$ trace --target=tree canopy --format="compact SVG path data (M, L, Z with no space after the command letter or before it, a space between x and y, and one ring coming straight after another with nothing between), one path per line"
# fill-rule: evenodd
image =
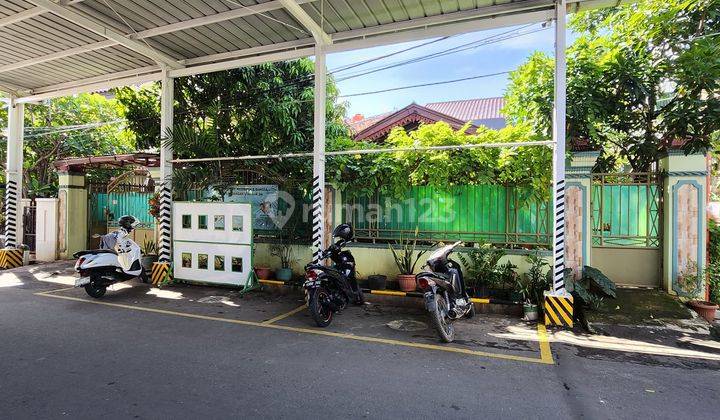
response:
M510 148L475 148L426 152L399 152L372 154L334 156L328 163L328 177L334 180L348 196L354 197L371 195L377 193L399 197L411 186L427 185L447 189L462 185L497 184L526 187L536 198L547 198L551 181L552 154L548 147L525 146ZM454 131L445 121L432 124L421 124L417 130L409 132L402 127L397 127L392 130L385 144L381 146L365 142L337 142L332 149L360 149L391 146L398 148L459 145L468 144L524 142L540 140L529 125L508 126L499 130L482 127L474 135L466 134L467 126Z
M25 105L24 168L23 186L26 196L45 196L54 195L57 190L57 176L52 163L57 160L68 157L124 153L134 149L133 134L123 129L124 125L120 119L121 107L118 102L101 95L85 93L48 100L38 104ZM7 124L7 107L0 110L0 120ZM6 163L6 147L2 146L0 151L3 167ZM114 122L110 124L99 125L106 122ZM2 179L6 176L3 170Z
M688 153L708 149L715 133L720 127L720 0L641 0L614 8L582 12L572 16L569 27L579 35L567 52L568 69L567 104L567 135L570 142L584 141L601 150L600 171L611 171L621 163L628 162L634 171L647 171L657 159L660 151L674 142L680 142ZM540 135L550 137L553 90L553 59L545 53L536 53L510 75L510 84L506 93L506 113L511 123L527 123Z
M273 63L181 78L175 80L175 119L170 139L176 158L193 158L274 154L311 151L313 147L313 80L314 64L309 58L292 61ZM118 89L117 98L127 109L125 114L129 125L137 135L138 144L147 147L158 147L160 140L159 87L155 84L138 89L129 87ZM298 183L310 184L312 169L312 159L288 159L284 160L250 161L235 165L240 169L261 172L268 178L288 188L298 187ZM222 166L203 164L176 169L174 179L176 189L193 184L204 185L221 183L224 176ZM344 108L337 100L338 91L331 78L328 83L326 136L330 139L349 136L343 120Z

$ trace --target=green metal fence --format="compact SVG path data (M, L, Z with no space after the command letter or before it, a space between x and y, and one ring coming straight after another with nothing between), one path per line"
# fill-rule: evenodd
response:
M661 241L661 230L662 192L660 175L656 173L631 173L629 174L593 174L591 204L592 202L593 246L602 247L624 247L659 248Z
M127 184L116 186L114 190L110 193L106 192L106 186L102 184L98 185L92 184L89 189L89 216L91 224L106 225L112 226L114 221L118 220L121 216L129 214L137 218L140 223L138 227L143 228L154 228L155 220L149 213L149 199L153 196L152 188L145 185L137 185Z
M411 188L402 199L382 196L364 197L354 200L343 200L342 210L343 220L354 225L357 239L364 241L385 241L414 235L417 227L419 237L434 240L456 240L491 243L509 246L550 246L550 201L539 201L532 198L529 190L495 185L469 185L455 187L450 190L421 186Z

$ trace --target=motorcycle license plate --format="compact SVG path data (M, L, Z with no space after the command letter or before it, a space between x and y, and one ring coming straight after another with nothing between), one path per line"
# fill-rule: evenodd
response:
M90 277L82 277L75 280L75 287L81 287L86 285L90 283Z
M304 288L308 288L320 286L320 282L321 283L319 280L306 280L303 286Z

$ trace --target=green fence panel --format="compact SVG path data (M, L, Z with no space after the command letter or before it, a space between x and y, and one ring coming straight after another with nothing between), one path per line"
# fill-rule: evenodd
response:
M106 222L105 215L106 210L111 216L110 224L113 220L117 220L124 215L133 215L140 223L140 227L147 228L152 228L155 224L155 220L149 213L149 200L153 195L152 193L138 192L121 192L117 193L95 193L94 202L91 211L91 216L95 222Z
M531 198L528 190L507 187L499 185L467 185L444 189L426 186L412 187L401 199L383 196L361 197L351 201L345 200L342 207L343 220L353 223L360 239L398 239L401 235L412 236L417 227L419 237L437 240L451 240L478 241L505 244L549 245L549 206L547 202L539 203Z

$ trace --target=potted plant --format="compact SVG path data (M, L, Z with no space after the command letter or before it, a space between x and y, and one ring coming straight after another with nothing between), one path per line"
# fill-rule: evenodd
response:
M269 280L272 276L272 270L268 267L261 266L257 267L257 265L254 269L256 276L261 280Z
M502 281L502 275L503 273L498 265L499 260L506 254L502 249L494 248L489 243L480 247L472 249L465 253L458 253L457 255L465 269L466 286L468 287L471 296L485 297L489 296L502 298L500 289Z
M697 312L700 316L706 320L711 323L715 321L715 315L718 308L718 305L712 302L706 301L696 300L692 300L687 303L691 308Z
M375 274L368 276L368 288L372 290L383 290L386 288L387 276L378 274Z
M392 253L397 267L399 271L397 278L400 290L406 292L415 291L417 287L414 274L415 268L417 263L421 257L427 250L416 251L418 228L415 229L415 238L411 240L405 240L402 235L399 240L395 245L389 244L388 245Z
M537 301L535 301L533 290L532 279L528 273L523 276L518 276L516 279L516 284L515 291L522 296L524 319L528 321L536 321L538 318L538 308Z
M530 265L529 271L522 276L515 276L515 291L522 297L523 305L524 319L530 321L534 321L538 319L539 310L538 305L543 299L543 292L549 288L549 279L544 269L550 265L537 252L528 256L526 260Z
M281 267L275 271L275 276L277 280L286 282L292 279L292 271L291 266L296 261L293 257L293 250L291 245L283 239L281 243L274 243L270 245L270 254L280 259Z
M142 249L141 265L144 267L147 272L151 271L153 263L157 261L158 259L156 242L152 239L148 239L146 238L143 244Z

